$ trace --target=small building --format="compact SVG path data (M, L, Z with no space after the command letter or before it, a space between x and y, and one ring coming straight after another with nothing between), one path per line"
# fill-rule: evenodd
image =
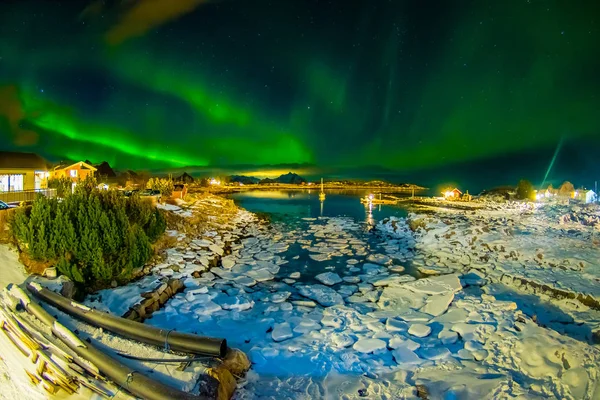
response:
M443 192L444 198L448 200L457 200L461 198L462 194L462 192L457 188L455 188L451 190L447 190Z
M593 190L579 189L574 192L574 199L579 200L584 203L587 204L595 202L597 200L597 196L596 194Z
M183 174L175 179L176 182L180 182L186 184L194 183L194 178L186 172L183 173Z
M45 189L47 186L48 170L46 161L38 155L33 153L7 152L0 152L0 192L31 191Z
M87 163L81 161L76 163L68 165L62 164L55 167L50 172L50 179L56 179L64 177L70 178L74 183L78 182L79 180L83 180L89 176L93 176L97 169L93 166Z
M171 193L171 198L176 199L178 198L183 200L187 193L187 184L180 183L176 183L173 188L172 195Z

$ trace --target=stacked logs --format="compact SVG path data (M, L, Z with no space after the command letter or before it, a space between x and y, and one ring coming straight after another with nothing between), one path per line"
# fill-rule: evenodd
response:
M143 322L147 318L154 312L159 310L170 298L183 291L185 287L183 281L179 279L170 279L167 281L162 283L153 290L141 294L143 300L129 309L123 316L123 318L139 322Z

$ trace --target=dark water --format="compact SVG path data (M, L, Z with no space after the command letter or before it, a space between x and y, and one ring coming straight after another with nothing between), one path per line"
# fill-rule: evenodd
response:
M319 190L303 191L260 191L256 190L232 194L231 198L240 206L251 212L269 213L275 219L294 217L300 218L311 217L352 217L358 222L368 221L371 217L375 222L390 216L405 217L407 213L405 209L392 205L374 205L371 209L360 202L360 198L366 195L368 191L326 191L326 198L323 203L318 199ZM402 194L393 194L398 197Z

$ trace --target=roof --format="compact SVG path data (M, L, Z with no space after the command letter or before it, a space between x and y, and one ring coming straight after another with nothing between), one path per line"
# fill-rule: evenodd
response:
M88 169L94 171L98 170L97 169L91 165L88 164L82 161L80 161L73 164L67 165L61 164L53 168L54 172L55 171L63 169L70 169L76 166L80 167L82 169Z
M455 191L462 194L462 192L457 188L455 188L450 191L454 192L455 192Z
M47 170L47 162L43 158L38 155L34 153L8 152L0 152L0 169L12 169L10 168L18 169L30 169Z

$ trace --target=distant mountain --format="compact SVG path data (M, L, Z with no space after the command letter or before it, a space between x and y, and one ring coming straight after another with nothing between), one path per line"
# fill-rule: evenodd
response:
M305 179L294 173L290 172L280 176L274 179L266 178L260 181L261 184L270 184L274 183L287 184L302 184L307 183Z
M110 178L116 178L117 176L115 172L112 168L108 162L104 161L99 164L95 164L94 167L97 169L96 174L103 177Z
M230 178L230 182L233 183L240 183L245 185L252 184L256 184L260 182L260 179L252 176L236 175L231 175Z

